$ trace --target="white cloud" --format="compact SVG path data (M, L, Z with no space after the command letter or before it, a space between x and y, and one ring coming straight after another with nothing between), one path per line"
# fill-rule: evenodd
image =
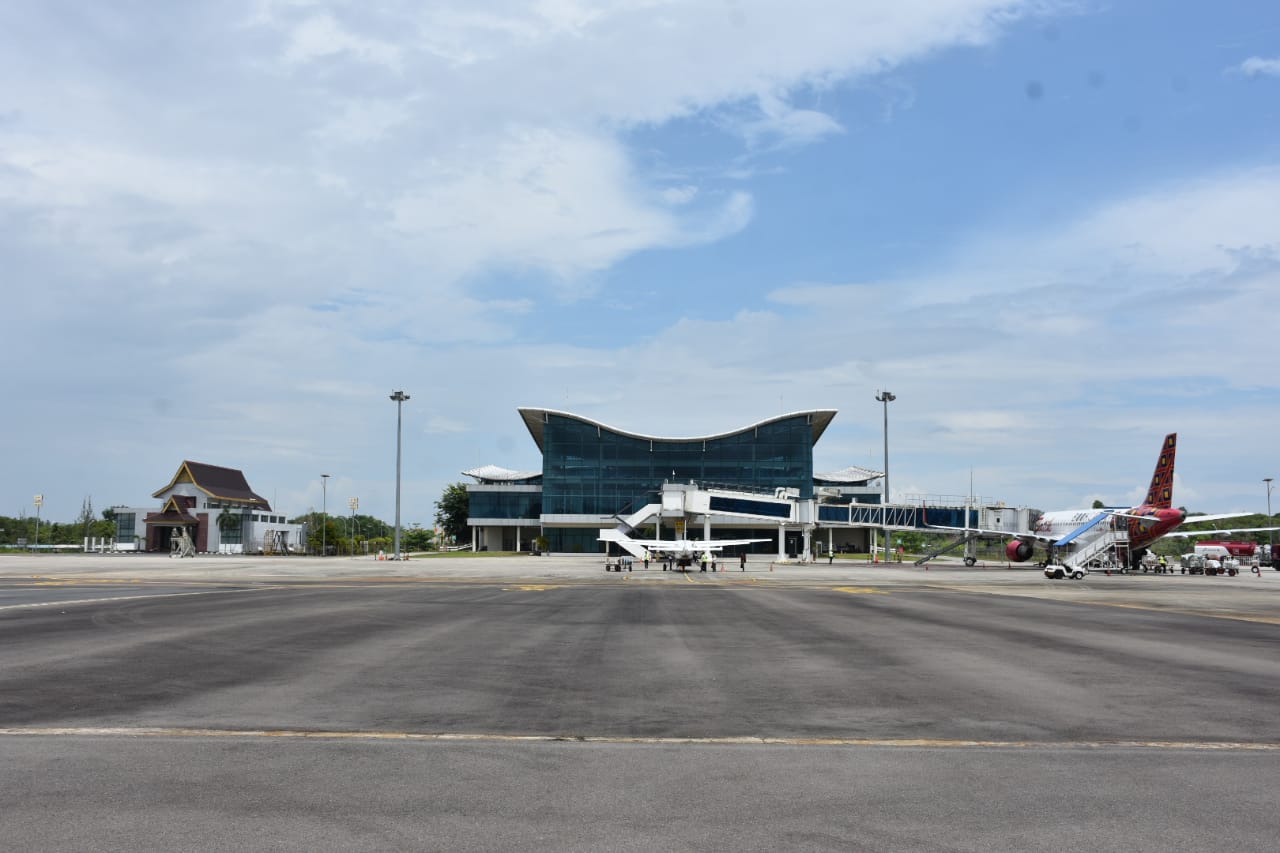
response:
M636 192L628 161L613 143L596 135L531 128L514 130L497 139L475 139L453 159L438 158L417 168L408 178L408 192L390 203L393 226L414 244L415 252L428 256L442 269L457 276L487 266L537 267L569 277L605 267L628 254L653 245L671 244L679 235L676 220L660 209L645 205Z
M1188 465L1198 466L1180 501L1214 493L1202 483L1215 458L1266 454L1259 442L1280 387L1264 328L1280 289L1280 170L1251 169L1188 180L1099 205L1068 224L1038 231L976 233L927 273L907 279L845 285L798 284L771 293L771 300L792 310L778 319L769 339L786 341L787 353L821 368L794 377L795 390L829 388L828 402L846 397L839 376L853 391L853 418L877 424L870 388L889 387L899 396L890 413L897 445L920 473L930 471L929 462L970 454L988 482L981 489L1047 506L1072 504L1071 484L1116 471L1112 502L1147 482L1150 470L1139 434L1151 443L1171 430L1183 432ZM829 466L874 460L873 443L843 445L836 441L818 450ZM1065 456L1079 460L1047 470L1045 461ZM990 469L992 463L1017 459L1025 466ZM705 392L735 385L721 375ZM833 345L832 327L845 329L838 351ZM957 484L933 483L936 491L954 490ZM946 477L941 463L930 475Z
M591 3L557 0L536 3L364 4L261 0L239 24L219 31L209 10L189 9L201 27L165 34L191 62L122 86L73 61L8 90L20 121L0 127L0 198L30 209L37 227L92 253L99 268L158 264L147 276L178 281L255 268L274 280L271 288L239 279L263 298L293 299L292 274L270 269L302 251L320 269L367 268L366 252L397 256L431 269L434 282L456 282L503 265L552 275L551 292L572 293L572 282L644 250L717 241L745 227L755 207L748 191L686 174L651 176L637 168L627 132L682 116L724 110L740 133L766 147L808 144L840 130L839 119L808 104L806 94L955 45L989 41L1026 4L1012 0L846 4L830 0L804 0L786 7L746 0L728 5L643 0ZM12 73L45 61L31 46L13 44L3 67ZM169 235L140 255L135 236L158 221ZM397 291L405 276L391 276L382 286ZM339 74L327 66L336 58L347 61Z
M118 452L105 461L63 450L63 482L78 483L90 461L124 500L156 486L137 482L140 457L167 467L187 454L286 472L368 470L387 460L391 387L409 391L405 427L434 441L407 450L427 507L441 479L481 461L525 468L537 459L513 406L524 403L604 413L621 428L693 435L735 428L777 411L837 405L845 412L820 449L822 467L875 462L879 445L871 387L892 387L901 397L890 416L918 425L900 436L902 452L926 455L939 442L1015 454L1016 431L1073 437L1044 410L1051 393L1078 393L1082 420L1103 421L1115 366L1132 363L1135 377L1177 370L1213 383L1223 372L1265 383L1255 340L1200 367L1191 348L1147 350L1107 323L1113 313L1160 313L1191 298L1152 287L1161 275L1214 292L1222 311L1259 312L1275 275L1265 260L1273 239L1275 178L1256 174L1114 203L1058 233L981 240L917 277L777 289L769 310L737 310L685 317L679 286L666 281L662 304L621 321L614 315L558 322L572 298L608 287L607 272L651 249L700 247L741 233L758 214L756 188L737 182L756 166L735 141L721 169L698 169L643 150L645 135L681 119L722 140L726 127L764 151L829 139L849 121L824 94L956 46L991 43L1016 16L1052 7L1037 0L818 0L685 3L672 0L328 3L274 0L232 27L221 4L185 4L181 29L136 19L134 30L167 45L169 59L136 55L136 44L100 39L81 51L56 19L44 24L69 46L54 64L44 43L0 36L0 197L4 275L18 314L38 319L6 329L6 353L41 353L40 371L11 377L4 396L34 402L3 439L6 458L21 459L32 445L99 446L65 430L91 423ZM385 479L362 494L362 507L386 511ZM1065 258L1079 296L1057 289ZM1108 429L1150 428L1130 415ZM1065 380L1052 392L1039 381L1048 371ZM11 484L53 472L9 472ZM701 402L672 406L673 391ZM465 408L467 425L444 413ZM1125 280L1136 262L1145 279Z
M1280 76L1280 58L1272 58L1250 57L1234 68L1238 72L1250 77L1261 76Z
M341 104L330 121L315 131L316 136L326 141L353 146L366 145L388 137L395 129L409 122L412 116L413 97L401 100L382 100L370 99L352 100Z
M755 146L772 146L783 147L807 145L819 141L825 136L842 133L844 129L832 117L820 111L794 108L780 97L773 95L763 95L758 100L760 111L759 116L739 123L739 132Z
M338 23L332 15L326 13L310 17L293 28L283 55L285 62L292 65L300 65L335 56L349 56L355 59L397 70L401 64L401 53L398 47L383 41L352 33Z
M698 196L698 187L690 185L684 185L677 187L670 187L663 190L661 194L664 201L669 204L675 206L680 206L685 205L693 201Z

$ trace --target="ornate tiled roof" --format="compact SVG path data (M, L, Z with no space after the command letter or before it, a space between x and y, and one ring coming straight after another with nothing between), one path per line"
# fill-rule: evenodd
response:
M153 497L160 497L171 490L180 482L189 482L211 497L218 499L247 503L270 511L269 502L252 491L241 470L185 460L167 485L153 493Z

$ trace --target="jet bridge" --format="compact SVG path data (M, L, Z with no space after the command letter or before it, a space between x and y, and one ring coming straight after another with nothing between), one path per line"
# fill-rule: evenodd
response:
M653 523L661 539L663 529L675 531L675 538L686 538L687 528L701 520L703 541L712 539L712 524L741 526L744 522L778 527L778 559L786 558L786 533L801 533L803 545L797 550L807 556L811 552L813 531L820 526L827 529L852 528L934 532L933 525L972 526L1013 531L1029 527L1029 510L982 499L917 495L900 504L828 503L816 498L801 498L798 489L754 490L737 486L669 482L662 485L658 499L630 513L613 516L618 525L600 530L600 539L615 542L637 558L643 557L643 547L628 547L623 540L633 536L637 529ZM972 549L966 546L966 559Z
M688 524L698 517L702 520L704 541L711 540L712 519L722 522L746 521L779 526L779 558L784 555L783 537L788 526L803 525L806 553L812 528L812 500L801 500L798 489L781 488L770 491L755 491L741 488L699 485L695 483L663 483L659 501L650 503L626 516L615 516L618 526L600 530L600 539L614 542L638 558L643 556L643 548L627 544L624 540L640 527L653 522L659 530L668 525L674 528L678 538L683 537Z

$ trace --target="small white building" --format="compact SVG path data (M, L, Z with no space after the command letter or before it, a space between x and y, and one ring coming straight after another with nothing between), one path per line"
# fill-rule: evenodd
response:
M168 552L185 530L199 553L300 553L304 548L304 525L287 523L286 516L274 512L267 500L253 492L240 470L184 460L170 482L152 495L162 502L159 509L115 507L116 541L122 548L133 542L136 550Z

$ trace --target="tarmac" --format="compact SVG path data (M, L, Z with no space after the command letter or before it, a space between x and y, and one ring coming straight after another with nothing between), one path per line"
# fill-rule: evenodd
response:
M1033 567L785 562L756 558L722 572L605 571L602 556L449 557L406 560L87 554L0 556L0 839L22 850L333 850L760 851L793 850L1062 851L1275 850L1280 744L1273 715L1280 702L1280 572L1225 577L1094 574L1081 581L1050 581Z

